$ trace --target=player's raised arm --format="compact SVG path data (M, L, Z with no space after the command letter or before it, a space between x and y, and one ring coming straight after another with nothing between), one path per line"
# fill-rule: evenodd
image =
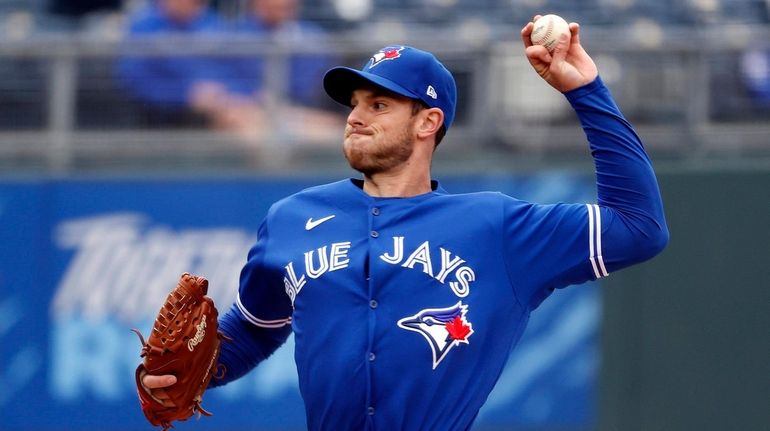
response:
M596 244L602 250L594 250L601 265L597 265L596 276L605 276L610 272L650 258L660 252L667 243L668 235L660 193L651 162L640 139L630 124L623 116L600 77L596 65L580 43L579 34L580 28L577 23L570 23L568 32L562 33L552 53L543 46L533 44L531 40L534 23L530 22L520 31L526 55L536 72L554 88L564 93L577 114L589 142L596 166L598 209L594 214L589 214L599 239Z

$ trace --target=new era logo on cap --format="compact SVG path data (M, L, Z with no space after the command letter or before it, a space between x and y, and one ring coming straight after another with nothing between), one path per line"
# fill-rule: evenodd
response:
M375 85L403 96L420 100L428 106L441 109L444 114L444 124L447 130L454 120L456 101L456 85L453 76L445 66L431 53L407 46L396 45L385 47L374 53L361 70L345 67L336 67L327 72L323 81L326 92L336 101L346 106L350 105L352 92L366 83Z
M433 86L429 85L426 91L426 94L432 98L435 99L439 98Z

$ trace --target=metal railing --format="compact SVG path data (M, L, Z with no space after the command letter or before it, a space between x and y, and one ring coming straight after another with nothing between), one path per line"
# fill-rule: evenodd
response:
M200 165L221 169L257 168L265 172L339 165L339 144L343 116L331 127L306 132L309 126L290 116L282 116L282 107L289 101L278 89L285 87L285 63L291 54L330 53L352 66L359 66L374 50L392 41L374 35L358 38L340 34L325 40L284 42L231 37L216 39L112 40L77 34L46 35L0 42L0 60L3 64L24 63L33 74L3 69L6 82L0 88L0 102L0 166L6 171L30 170L65 174L84 170L141 169L174 169ZM706 157L770 157L770 106L751 100L742 85L739 66L740 55L747 49L770 48L770 29L762 27L739 26L709 30L669 29L665 39L652 43L640 35L619 37L619 28L584 29L583 42L600 67L600 71L622 108L653 153L683 158ZM565 100L532 73L513 30L509 41L466 37L450 38L451 28L445 33L412 32L399 40L434 51L458 77L460 107L457 122L442 145L442 160L479 166L512 157L550 159L585 152L584 136ZM258 56L266 59L268 88L266 111L273 114L264 132L251 137L206 128L178 129L147 128L120 117L125 97L112 81L110 65L120 55L201 55L217 57ZM102 104L84 108L89 94L102 97ZM17 115L39 116L38 121L13 122ZM18 94L29 96L33 101L21 107ZM95 123L87 120L96 112L103 118Z

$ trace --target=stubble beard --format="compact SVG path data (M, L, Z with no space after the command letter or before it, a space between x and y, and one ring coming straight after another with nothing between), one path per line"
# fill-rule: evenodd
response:
M414 141L411 135L412 125L412 121L402 129L401 133L390 138L383 142L371 142L363 145L359 144L348 144L347 139L343 145L343 149L345 156L351 167L368 177L377 174L389 171L398 166L403 164L411 157L414 150Z

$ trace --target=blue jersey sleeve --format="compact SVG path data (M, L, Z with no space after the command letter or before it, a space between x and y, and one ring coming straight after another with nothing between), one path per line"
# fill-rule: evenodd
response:
M604 276L601 252L596 249L596 222L588 216L595 211L594 205L558 203L549 205L535 204L511 199L505 201L503 212L503 223L505 231L503 248L506 256L508 274L519 302L525 307L533 310L555 289Z
M652 165L640 139L627 120L623 117L605 85L599 77L593 83L565 94L576 112L590 144L591 152L595 162L599 211L596 215L601 218L601 234L603 238L604 262L611 272L648 259L659 253L667 244L669 236L664 214L662 200Z
M279 328L291 324L292 308L291 302L285 291L283 281L283 275L278 267L267 265L265 260L267 251L271 244L271 240L268 227L270 214L259 228L257 241L248 254L248 259L241 272L239 291L235 305L245 319L258 327L267 328Z
M662 202L653 168L640 140L630 124L622 115L601 79L597 78L594 82L565 94L577 114L589 142L592 155L595 161L598 204L568 204L538 205L512 200L507 203L504 210L504 221L506 228L506 253L510 256L509 275L521 302L533 309L555 289L607 276L612 272L653 257L665 247L669 236L664 216Z
M238 306L234 304L231 308L219 321L220 329L229 339L222 342L219 361L219 365L224 366L225 373L222 378L212 379L209 386L215 387L224 385L243 376L261 362L266 359L285 342L291 331L289 325L278 328L264 328L251 324L241 313Z
M270 242L267 218L260 227L257 241L248 254L248 260L241 272L239 292L235 302L229 311L221 317L219 322L222 332L234 341L223 341L219 362L226 371L223 379L212 379L212 386L223 385L242 376L271 354L286 341L291 331L292 311L291 303L280 281L283 276L276 271L268 269L265 263L265 254Z

